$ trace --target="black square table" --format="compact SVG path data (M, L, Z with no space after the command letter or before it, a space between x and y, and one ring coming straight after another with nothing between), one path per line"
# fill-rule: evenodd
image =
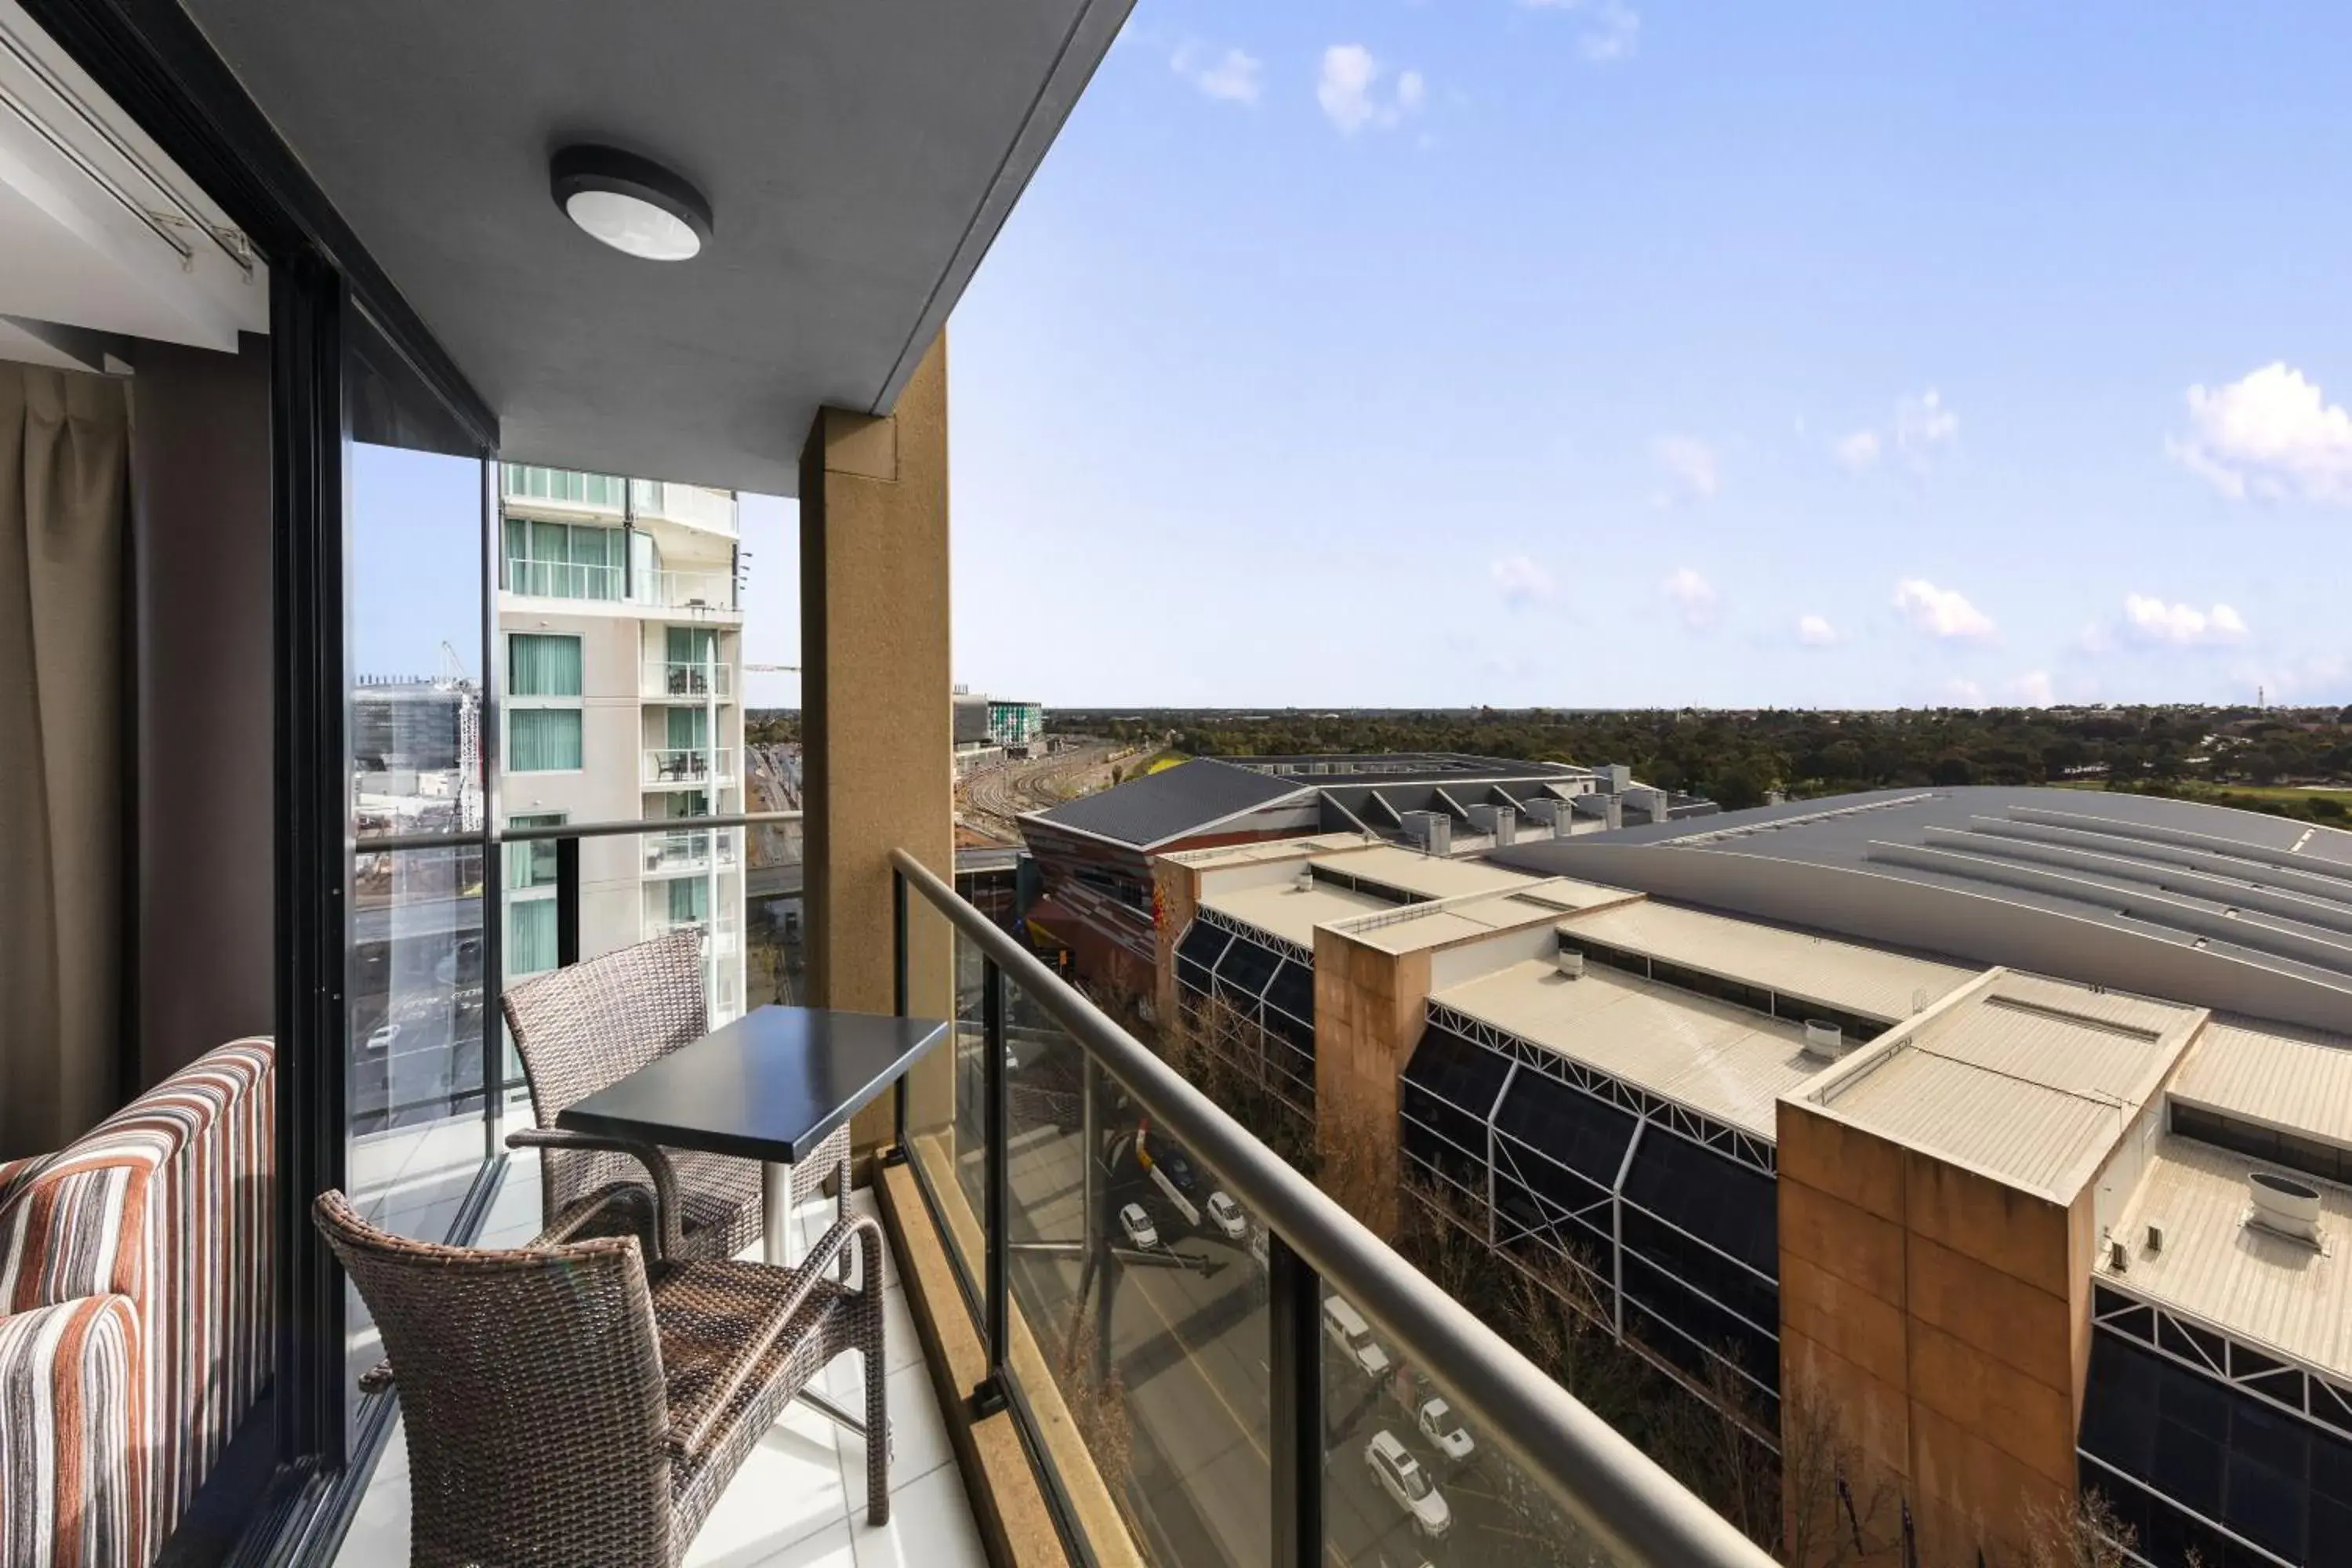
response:
M556 1118L559 1128L761 1161L765 1256L771 1264L791 1262L788 1171L878 1096L950 1030L943 1021L778 1005L762 1006L565 1108Z

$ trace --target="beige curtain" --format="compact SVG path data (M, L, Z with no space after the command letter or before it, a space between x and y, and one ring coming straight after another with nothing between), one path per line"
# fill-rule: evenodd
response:
M122 877L125 769L133 760L123 756L127 456L127 405L122 384L105 377L0 363L0 1159L58 1149L114 1109L124 1047Z

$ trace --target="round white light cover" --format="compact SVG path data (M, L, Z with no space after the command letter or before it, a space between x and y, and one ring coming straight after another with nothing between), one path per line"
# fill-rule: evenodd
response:
M583 232L621 251L641 258L667 261L688 259L698 255L702 242L688 225L657 206L636 197L610 191L584 190L572 193L564 203L567 214Z

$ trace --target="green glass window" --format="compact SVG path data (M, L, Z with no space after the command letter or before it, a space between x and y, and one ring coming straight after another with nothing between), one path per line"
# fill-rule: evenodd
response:
M707 713L703 708L672 707L667 710L667 746L673 750L702 751L708 738Z
M509 636L509 694L513 697L580 697L583 693L583 642L578 636L513 634Z
M506 847L507 885L511 890L554 887L556 879L556 842L551 839L509 844ZM531 828L561 826L566 819L564 813L520 814L509 818L510 828Z
M715 659L716 631L711 628L673 626L667 628L667 659L673 664L683 664L699 667Z
M509 772L579 771L583 766L583 714L578 708L509 709Z
M688 877L668 882L668 913L671 921L678 922L702 921L707 914L709 884L702 878Z
M557 968L557 907L555 900L543 898L514 901L509 904L508 945L503 965L509 980Z

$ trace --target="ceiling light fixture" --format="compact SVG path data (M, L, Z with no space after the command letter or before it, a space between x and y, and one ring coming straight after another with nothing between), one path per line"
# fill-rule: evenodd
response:
M712 217L709 202L687 181L646 158L608 147L581 144L558 151L551 163L551 190L556 203L581 229L600 241L631 256L659 261L686 260L698 255L712 237Z

